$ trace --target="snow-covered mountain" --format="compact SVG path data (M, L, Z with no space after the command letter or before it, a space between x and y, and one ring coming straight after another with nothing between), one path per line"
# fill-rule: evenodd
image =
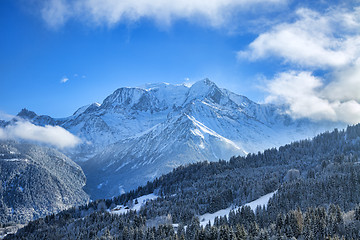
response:
M311 137L323 131L342 126L338 123L313 122L306 119L294 120L284 113L284 108L272 105L258 104L242 96L225 89L221 89L214 83L206 79L189 86L183 85L173 85L165 83L157 84L150 84L143 87L133 88L126 87L118 89L104 100L102 104L95 103L81 108L70 117L59 119L54 119L48 116L38 116L29 110L24 110L17 115L26 118L39 125L59 125L83 139L83 143L73 151L69 153L72 158L80 164L83 168L88 180L87 189L92 198L110 197L134 188L178 166L202 160L215 161L222 159L228 159L234 155L244 155L250 152L255 152L285 144L295 140Z

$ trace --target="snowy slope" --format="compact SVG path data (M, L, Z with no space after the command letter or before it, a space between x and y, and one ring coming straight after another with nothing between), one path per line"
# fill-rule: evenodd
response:
M59 125L77 135L85 141L73 151L66 153L82 166L88 179L87 190L93 198L111 197L125 191L130 190L180 165L204 160L215 161L219 159L228 159L234 155L244 155L250 152L255 152L285 144L295 140L311 137L319 133L343 125L336 123L315 123L305 119L299 120L294 120L282 113L284 109L273 105L264 105L258 104L242 96L225 89L221 89L214 83L206 79L189 86L183 85L173 85L165 83L155 84L148 84L142 87L126 87L117 89L100 104L96 103L82 107L71 116L66 118L54 119L48 116L38 116L30 111L23 111L18 115L40 125Z
M159 197L158 196L152 193L150 194L144 195L133 200L132 199L132 204L129 206L121 205L117 205L117 206L113 208L108 210L110 213L115 214L124 214L129 212L130 211L135 211L139 212L139 210L149 201L154 200Z
M249 206L254 212L258 206L264 207L263 206L267 207L267 205L271 197L275 194L276 194L277 190L275 191L267 194L251 202L247 203L242 206L238 207L231 207L224 209L218 211L214 213L207 213L203 215L199 216L201 226L205 227L209 222L209 220L212 226L216 217L222 217L226 216L228 218L231 210L236 211L238 211L241 207L245 206Z

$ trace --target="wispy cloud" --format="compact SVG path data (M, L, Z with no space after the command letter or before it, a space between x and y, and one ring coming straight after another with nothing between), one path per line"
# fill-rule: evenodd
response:
M0 110L0 120L3 120L8 121L14 118L16 116L8 114Z
M65 83L69 81L69 78L67 77L63 77L60 81L61 83Z
M288 0L194 0L175 0L171 1L165 0L135 0L129 1L107 0L74 0L70 1L66 0L47 0L41 11L42 17L50 27L58 27L63 25L67 20L71 19L87 21L97 24L113 25L121 22L132 21L136 21L142 18L148 18L153 19L157 22L163 24L170 24L173 20L178 19L198 20L205 18L209 25L218 26L224 23L232 11L246 9L252 6L262 7L265 9L273 9L268 6L283 4Z
M260 34L246 49L238 53L239 58L246 58L253 61L269 58L280 58L291 69L297 69L278 73L267 85L268 96L266 102L285 102L289 107L288 112L296 118L307 117L317 120L343 121L352 124L360 122L360 8L349 9L333 8L321 13L306 9L298 9L297 18L294 22L277 24L267 31ZM312 73L317 70L325 71L324 77L317 77Z
M72 14L70 7L67 2L68 1L62 0L47 0L49 1L44 1L44 4L42 10L41 8L41 13L42 17L51 28L56 28L64 24Z
M6 126L5 128L0 128L0 139L20 139L24 140L35 141L41 143L49 144L62 149L65 148L69 148L74 147L79 144L81 140L63 128L58 126L53 126L47 125L43 127L41 126L37 126L29 122L25 121L19 121L14 124Z

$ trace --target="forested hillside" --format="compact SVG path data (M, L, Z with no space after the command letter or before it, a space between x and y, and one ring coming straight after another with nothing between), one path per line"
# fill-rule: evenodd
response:
M84 204L89 201L89 197L83 190L86 180L85 176L81 168L73 161L55 149L21 142L0 140L0 223L4 224L19 223L23 224L27 222L49 214L58 212L73 206Z
M82 238L116 239L292 239L337 239L343 237L347 239L358 239L360 235L360 166L358 157L360 153L360 124L341 131L326 132L312 139L295 142L276 149L270 149L258 154L250 154L245 157L232 157L229 161L203 162L180 167L136 190L112 199L95 201L81 207L72 209L32 222L13 236L8 236L7 239L53 239L66 238L71 239ZM254 213L248 206L230 212L228 217L216 218L212 226L201 227L199 216L232 206L240 206L275 190L278 190L266 208L258 208ZM133 204L133 199L152 192L159 196L156 200L150 201L137 212L131 211L122 215L115 214L110 210L121 204L129 206Z

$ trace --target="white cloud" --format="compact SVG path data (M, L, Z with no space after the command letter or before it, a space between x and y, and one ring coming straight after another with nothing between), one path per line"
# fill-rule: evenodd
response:
M69 79L68 77L64 77L60 80L61 83L65 83L70 80Z
M25 121L18 121L13 125L9 125L4 128L0 128L0 139L20 139L34 141L49 144L59 148L69 148L74 147L82 141L63 128L58 126L53 126L47 125L43 127L41 126L37 126L29 122Z
M161 24L167 24L176 19L205 19L208 25L218 26L224 23L233 10L246 9L252 6L262 7L265 9L273 9L269 6L284 4L288 0L171 0L125 0L121 1L117 0L74 0L70 1L64 0L47 0L41 12L43 18L50 27L57 27L63 25L67 20L72 19L87 21L97 24L101 24L112 25L120 22L131 21L135 21L141 18L150 18Z
M320 120L341 121L350 124L355 124L360 122L360 102L343 94L339 94L339 89L332 86L334 84L339 83L337 81L325 85L323 79L313 76L311 72L301 71L290 71L278 74L275 78L268 82L267 87L269 95L266 99L266 102L277 103L284 103L289 106L288 113L295 118L309 118L315 120Z
M47 0L49 1L44 1L44 4L42 10L41 8L41 13L42 17L50 27L55 28L59 26L59 25L63 25L71 15L70 9L68 4L66 0Z
M360 55L360 8L356 8L352 10L336 9L332 9L323 14L307 9L300 9L296 11L297 17L296 22L279 24L273 27L268 31L261 34L249 45L247 50L239 52L239 57L256 60L273 56L282 58L285 61L299 66L325 69L335 67L341 67L356 62Z
M0 110L0 120L3 120L8 121L14 118L16 116L8 114Z
M306 9L300 9L296 11L297 17L295 21L275 25L270 29L260 34L254 41L250 43L247 49L238 53L239 57L254 60L277 57L294 69L302 69L295 71L288 71L277 74L272 80L268 82L266 88L269 94L265 101L285 103L289 106L288 113L297 118L307 117L316 120L342 121L351 124L360 123L360 8L346 9L333 7L321 13ZM323 77L317 77L312 74L316 69L324 72Z
M0 128L0 139L7 139L7 134L6 134L4 129L2 128Z
M333 82L332 80L324 89L323 94L328 98L332 100L346 101L355 100L360 102L360 63L353 66L345 68L335 71L332 75Z

